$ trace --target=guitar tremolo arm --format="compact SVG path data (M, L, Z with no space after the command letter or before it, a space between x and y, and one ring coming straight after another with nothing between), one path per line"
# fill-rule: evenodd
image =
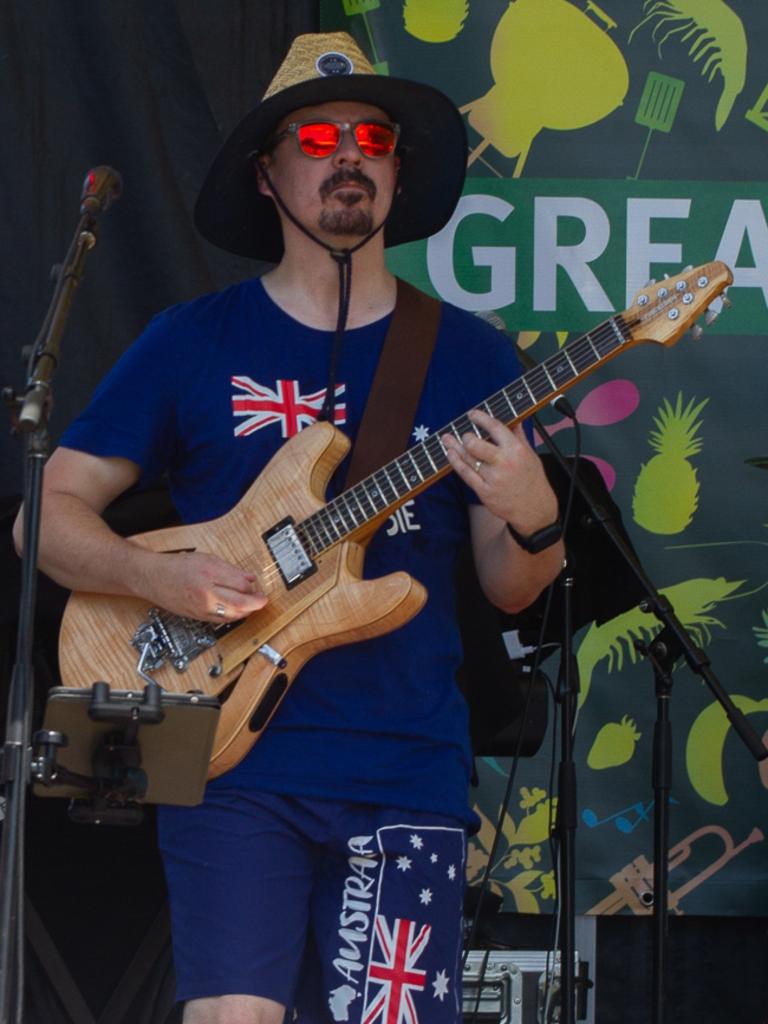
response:
M140 653L136 668L137 674L147 681L154 682L149 674L169 662L178 673L184 673L193 659L214 645L217 639L213 627L199 620L190 619L163 612L157 608L150 608L147 614L147 620L138 627L129 643Z

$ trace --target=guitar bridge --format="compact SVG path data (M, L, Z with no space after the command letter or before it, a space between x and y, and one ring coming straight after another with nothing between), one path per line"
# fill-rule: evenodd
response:
M263 538L288 589L290 589L317 571L317 567L307 553L297 533L292 518L286 518L274 526L264 534Z
M147 678L146 673L159 669L168 661L179 674L186 671L190 662L200 654L214 645L217 638L213 627L203 622L163 612L157 608L151 608L148 613L148 621L142 623L135 632L130 642L140 655L137 671L143 678Z

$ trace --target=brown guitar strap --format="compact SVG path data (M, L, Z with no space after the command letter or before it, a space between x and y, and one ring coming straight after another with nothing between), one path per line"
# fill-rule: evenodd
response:
M344 488L350 487L407 450L414 417L435 342L441 313L441 303L398 278L396 304L382 349L352 453Z

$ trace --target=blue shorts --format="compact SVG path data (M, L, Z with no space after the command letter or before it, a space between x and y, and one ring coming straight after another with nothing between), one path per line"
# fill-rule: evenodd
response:
M239 993L264 996L297 1010L299 1024L392 1024L457 1024L461 1019L461 958L466 840L462 823L431 814L217 788L197 808L163 807L159 815L160 841L170 898L178 1000Z

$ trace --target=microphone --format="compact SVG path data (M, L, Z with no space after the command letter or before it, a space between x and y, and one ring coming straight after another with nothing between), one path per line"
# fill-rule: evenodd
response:
M508 337L514 348L516 354L526 372L536 368L541 365L529 355L527 351L519 347L512 336L511 332L507 328L502 318L494 311L477 311L475 314ZM554 396L549 403L560 415L575 421L575 412L569 401L561 393Z
M110 166L102 165L88 171L84 179L81 197L80 213L95 216L104 212L108 209L112 202L120 197L122 193L122 179L120 174Z

